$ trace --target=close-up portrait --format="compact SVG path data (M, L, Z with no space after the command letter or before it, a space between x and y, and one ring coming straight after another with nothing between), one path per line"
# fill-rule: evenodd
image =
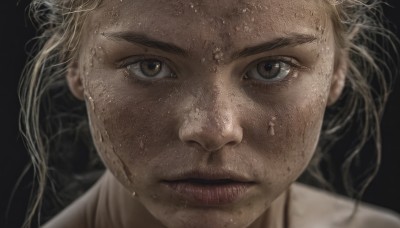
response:
M400 5L397 1L369 0L22 0L3 3L2 37L4 65L2 133L3 145L1 172L3 183L0 205L0 227L87 228L400 228L400 103L398 15Z

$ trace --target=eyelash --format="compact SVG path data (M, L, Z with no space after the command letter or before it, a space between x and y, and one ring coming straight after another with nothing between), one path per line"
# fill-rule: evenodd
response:
M244 71L244 73L242 73L242 80L247 81L253 86L257 86L266 87L268 88L272 86L277 87L282 87L287 86L287 84L295 78L297 78L297 76L301 70L304 70L309 69L308 68L300 64L295 58L286 56L279 56L277 57L270 57L259 59L249 64L249 65ZM260 80L253 80L248 78L247 74L248 72L259 64L263 62L268 62L266 61L275 62L281 62L286 64L290 66L292 68L291 69L288 75L282 79L272 82L260 82Z
M177 78L176 77L176 72L174 68L170 66L172 65L169 60L159 56L154 56L151 55L147 56L133 56L123 60L116 64L118 69L123 69L124 76L130 80L132 80L136 83L138 83L146 86L154 84L157 80L143 80L138 77L139 76L132 75L127 68L130 64L131 65L147 60L157 60L165 64L170 68L174 75L174 77L167 77L171 79Z
M289 82L295 78L294 75L298 75L300 70L304 70L308 68L299 64L295 58L291 57L283 56L277 57L270 57L256 60L248 65L241 77L243 81L248 81L252 85L264 87L270 87L272 86L277 87L281 87L286 86ZM281 62L286 64L291 67L289 74L282 79L272 82L263 82L260 80L253 80L248 78L247 74L252 68L257 67L257 65L263 62L268 62L266 61L275 62ZM176 71L171 66L170 61L162 57L158 56L138 56L136 57L131 57L120 62L117 67L124 70L124 76L134 81L143 85L150 85L154 84L157 80L143 80L137 77L132 75L127 68L130 65L138 63L141 61L153 59L158 60L163 63L170 67L175 77L166 77L172 79L176 78Z

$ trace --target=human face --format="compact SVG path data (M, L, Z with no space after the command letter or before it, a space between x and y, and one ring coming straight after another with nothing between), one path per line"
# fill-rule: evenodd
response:
M303 172L313 155L319 136L324 112L331 89L331 82L335 76L334 62L335 50L332 25L324 3L319 0L229 0L166 1L145 0L127 0L121 1L104 0L101 6L90 14L84 26L84 31L79 53L79 70L82 80L91 130L96 148L107 167L130 192L136 192L138 201L157 219L168 227L245 227L250 225L266 211L274 200Z

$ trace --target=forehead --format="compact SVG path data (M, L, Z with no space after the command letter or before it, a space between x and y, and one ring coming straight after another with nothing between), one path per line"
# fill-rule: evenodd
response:
M185 42L188 49L200 40L205 42L209 41L218 46L224 46L246 41L254 43L260 42L290 33L301 33L321 35L327 25L329 16L325 6L325 0L197 0L103 0L101 6L93 12L92 19L93 25L109 32L116 31L132 31L145 33L149 36L181 44Z

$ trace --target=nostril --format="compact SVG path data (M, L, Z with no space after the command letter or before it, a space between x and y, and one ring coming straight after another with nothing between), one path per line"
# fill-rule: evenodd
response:
M231 135L226 137L219 137L209 133L210 134L198 135L194 136L193 135L194 139L186 140L183 141L189 146L194 147L201 147L201 149L210 152L217 151L224 147L225 146L232 146L232 147L241 143L242 140L241 133L239 138Z

